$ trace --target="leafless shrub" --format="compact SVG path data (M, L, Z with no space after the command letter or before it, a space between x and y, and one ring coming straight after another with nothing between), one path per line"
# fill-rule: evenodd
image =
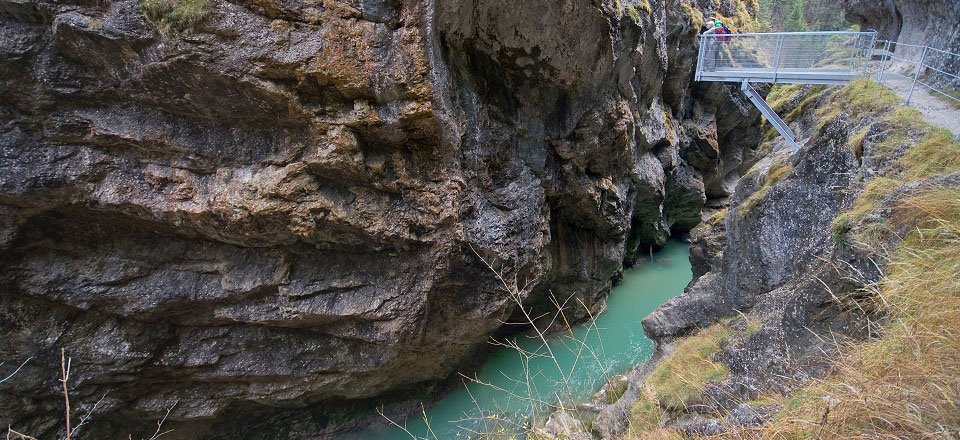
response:
M64 423L65 431L64 440L70 440L75 438L81 427L86 426L106 398L107 393L103 394L97 402L80 418L79 423L73 426L71 415L72 411L69 388L69 384L72 368L72 358L66 356L65 348L61 348L61 365L59 382L61 382L64 405ZM175 406L179 403L179 399L169 407L161 420L157 421L157 429L148 440L154 440L174 430L165 430L161 429ZM36 438L13 429L11 425L8 425L6 440L37 440ZM0 385L12 378L34 357L30 356L15 370L0 381ZM132 439L132 435L128 437Z

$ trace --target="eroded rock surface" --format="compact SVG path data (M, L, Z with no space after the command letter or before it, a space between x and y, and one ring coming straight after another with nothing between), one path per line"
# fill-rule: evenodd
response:
M730 369L730 375L702 390L701 404L669 423L682 432L704 435L720 434L733 426L758 424L770 417L777 408L737 406L766 394L789 392L812 378L825 374L831 356L838 351L838 341L871 337L870 320L877 318L870 307L860 307L858 301L871 295L866 287L882 278L876 256L864 247L845 242L830 228L835 217L851 208L866 183L893 165L906 146L893 154L878 147L894 128L874 120L849 117L842 110L827 119L819 119L817 107L836 104L821 96L821 101L803 112L794 128L811 136L809 142L795 155L781 140L775 141L773 151L761 160L739 181L723 224L704 223L695 230L693 248L702 254L700 276L679 296L672 299L642 321L647 334L661 343L661 351L669 352L672 341L730 317L736 338L713 357ZM860 151L851 147L849 137L866 126L871 134ZM808 96L804 90L792 99Z
M548 292L596 307L637 250L662 244L670 232L694 228L706 199L726 196L755 153L757 116L735 89L690 86L699 23L692 23L687 1L651 1L652 11L632 18L616 2L579 0L261 1L214 2L208 15L187 31L161 34L145 20L136 0L105 2L0 0L0 360L10 366L34 357L13 380L0 386L0 423L46 438L61 430L58 372L61 347L72 359L72 396L78 415L106 395L80 437L109 438L148 431L172 404L169 438L321 438L336 435L364 402L436 383L474 360L516 307L475 254L504 265L512 276L537 282L526 303L544 308Z
M960 2L953 0L886 0L878 1L856 0L844 0L843 5L846 17L849 21L859 24L862 29L876 29L882 38L917 46L928 46L955 54L960 54L960 28L956 24L960 18ZM935 53L924 63L951 72L956 72L960 67L960 59ZM914 60L920 59L921 53L917 48L906 46L896 47L899 57Z

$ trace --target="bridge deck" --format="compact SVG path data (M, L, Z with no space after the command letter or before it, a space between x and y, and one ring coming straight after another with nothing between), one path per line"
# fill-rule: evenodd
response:
M724 82L741 82L746 79L750 82L822 84L831 85L846 83L856 78L859 74L846 69L809 69L791 68L783 69L761 68L718 68L712 71L706 70L701 72L699 81Z

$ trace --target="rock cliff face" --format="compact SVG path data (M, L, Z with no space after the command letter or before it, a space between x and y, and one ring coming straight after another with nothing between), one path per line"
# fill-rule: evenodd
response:
M782 101L781 108L801 108L793 127L810 138L807 144L793 156L781 140L774 141L774 150L756 164L738 184L729 211L722 223L705 223L694 232L693 253L702 260L698 278L681 294L643 320L645 331L669 351L670 342L726 318L739 317L734 329L735 339L715 355L731 372L726 378L703 389L702 408L695 408L670 423L674 428L687 433L718 434L737 424L761 424L779 409L737 406L771 393L787 393L812 378L824 375L839 340L870 337L872 309L857 302L871 296L866 287L881 279L879 258L864 247L844 242L831 227L834 218L849 209L871 179L889 169L910 145L900 145L894 154L879 145L900 128L858 115L852 116L838 106L843 100L831 100L831 94L806 86ZM755 419L731 420L726 415L749 409L766 415ZM867 133L860 149L852 147L857 132ZM616 434L626 428L613 422L607 430Z
M0 422L44 438L62 430L58 375L60 348L72 359L71 394L78 415L106 394L80 435L95 438L138 436L172 405L169 438L324 437L336 434L347 404L437 382L475 359L516 306L474 254L505 264L511 274L537 283L526 301L532 308L545 304L548 292L597 307L622 268L637 251L697 225L705 199L728 195L757 142L756 116L734 90L690 86L698 29L687 1L653 0L650 11L612 1L396 0L200 2L205 15L185 30L156 31L136 0L67 2L0 0L0 328L0 360L8 366L33 358L0 392ZM725 2L731 16L743 5Z
M960 28L956 24L960 18L960 3L953 0L889 0L877 1L855 0L844 0L843 5L846 17L850 21L858 24L864 29L876 29L883 38L914 45L929 46L960 55ZM958 61L939 56L932 56L928 61L935 66L942 62L951 72L959 68ZM919 54L913 53L914 49L905 46L898 49L904 51L914 59L919 58Z

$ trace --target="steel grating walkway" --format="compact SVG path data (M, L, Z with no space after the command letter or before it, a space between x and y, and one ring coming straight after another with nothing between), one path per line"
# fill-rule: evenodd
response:
M874 32L791 32L787 33L750 33L719 35L701 35L696 74L696 81L740 83L742 90L767 119L787 141L795 153L800 147L796 135L752 87L750 83L793 83L834 85L846 83L864 74L870 60L875 55L873 49L878 35Z

